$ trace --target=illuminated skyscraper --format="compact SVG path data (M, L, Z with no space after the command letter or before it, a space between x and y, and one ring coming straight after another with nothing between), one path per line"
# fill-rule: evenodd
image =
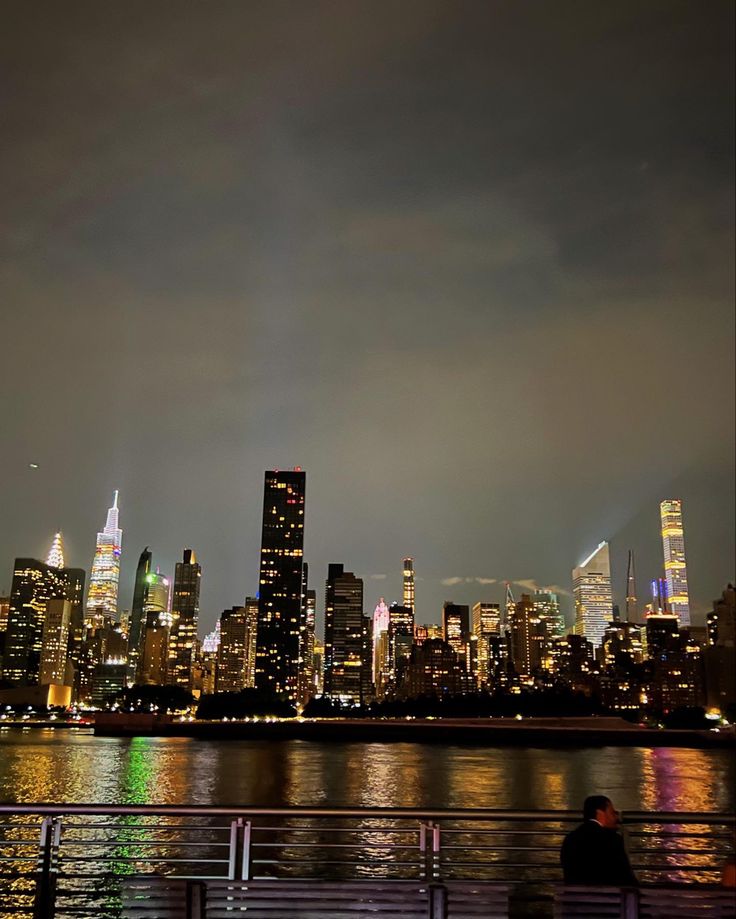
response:
M67 599L55 598L47 601L42 637L42 644L39 675L39 684L44 685L53 684L64 685L65 679L71 615L71 604Z
M255 682L258 689L283 696L293 703L297 701L298 691L299 644L301 619L303 612L302 589L305 489L305 473L298 468L292 471L266 471L265 476L259 583L259 601Z
M170 580L163 575L158 567L155 572L149 572L146 576L146 592L143 611L147 627L155 627L159 625L170 627L171 623L170 604Z
M44 624L48 602L54 599L65 599L68 591L68 584L63 570L52 567L39 560L30 558L17 558L15 562L11 590L2 675L4 679L25 685L38 684Z
M477 602L472 608L472 631L477 640L477 674L479 686L488 685L490 675L489 660L490 649L488 640L490 636L500 636L500 609L498 604Z
M403 606L412 610L413 613L416 614L415 605L415 588L414 567L412 558L406 557L403 561Z
M389 626L387 638L387 651L389 671L387 675L387 682L398 684L402 672L409 659L414 639L415 623L414 613L411 608L396 604L392 604L389 608Z
M201 566L197 563L194 551L186 548L183 553L183 561L176 563L171 608L171 617L172 621L169 642L168 682L191 690L192 684L192 668L197 636L201 574Z
M255 687L255 676L257 641L258 616L259 602L257 598L245 597L245 634L244 639L245 645L245 688L251 688Z
M324 694L336 699L358 703L362 702L364 642L363 611L363 581L351 572L345 572L342 564L329 564L325 596L325 631Z
M668 499L661 502L660 506L665 575L667 583L667 596L672 614L678 618L680 626L690 626L689 594L686 563L682 514L682 502L677 499Z
M534 607L545 637L545 641L550 642L554 639L563 637L565 633L565 621L560 609L559 599L556 593L546 590L536 590L533 596Z
M537 611L535 603L530 595L522 593L520 599L515 605L514 610L509 622L509 633L510 656L517 674L528 676L541 665L545 634L545 628L541 621Z
M143 609L143 618L145 625L142 629L141 642L141 650L138 662L136 681L147 684L164 684L167 680L168 653L171 619L169 608L170 581L157 568L156 572L148 572L145 579L146 585Z
M118 491L115 491L113 505L108 511L104 529L97 534L96 548L91 571L87 601L87 619L103 614L116 619L122 540L122 531L119 526Z
M576 618L574 628L574 634L587 638L596 648L600 645L606 628L613 618L613 606L611 584L609 545L604 540L572 573Z
M373 641L373 655L372 678L374 683L377 687L381 679L381 674L388 672L388 633L390 614L384 598L382 596L374 610L372 631ZM382 643L381 634L386 632L386 640Z
M221 638L217 656L217 668L216 683L218 692L239 692L246 686L247 674L247 616L245 607L239 606L224 610L220 619L220 632Z
M298 700L303 706L314 694L314 638L316 603L316 592L309 589L308 563L304 562L302 568L302 584L301 597L302 609L300 623L299 654L299 681Z
M468 606L455 604L451 601L446 601L443 605L443 619L444 641L448 643L463 661L467 663L468 651L470 636L470 612Z
M633 550L629 550L628 556L627 573L626 602L626 621L634 623L638 623L638 605L634 554Z

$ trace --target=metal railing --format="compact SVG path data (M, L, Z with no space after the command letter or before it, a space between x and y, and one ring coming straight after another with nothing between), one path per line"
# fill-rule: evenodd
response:
M361 808L277 808L69 805L0 805L0 916L66 919L74 916L119 919L121 891L127 879L148 875L193 879L321 878L354 879L484 880L543 888L560 881L559 850L563 837L581 818L573 812L466 809ZM715 813L626 813L623 827L631 862L644 883L717 883L721 866L733 845L735 816Z

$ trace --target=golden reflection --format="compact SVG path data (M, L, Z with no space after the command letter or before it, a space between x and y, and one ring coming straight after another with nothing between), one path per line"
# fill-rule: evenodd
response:
M418 807L423 805L421 792L420 765L423 758L420 748L411 744L370 744L363 747L353 745L350 749L348 775L354 774L354 796L349 794L349 800L366 807Z

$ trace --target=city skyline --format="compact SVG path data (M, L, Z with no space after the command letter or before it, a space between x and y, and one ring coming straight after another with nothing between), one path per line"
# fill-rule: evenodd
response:
M567 584L540 584L533 578L510 580L485 576L440 578L439 584L444 593L443 605L453 602L449 595L462 593L469 598L469 605L493 602L506 596L506 584L515 585L517 594L521 591L534 592L553 591L560 604L560 612L568 629L573 630L578 619L575 606L575 569ZM415 587L414 559L403 555L400 565L394 573L394 582L398 585L395 596L384 597L385 588L391 584L391 575L363 576L368 583L376 588L375 596L365 593L365 614L372 616L373 604L385 599L389 602L399 603L402 598L405 603L408 595L413 598ZM136 602L141 566L145 556L147 560L144 572L149 582L153 579L163 584L167 593L166 605L170 605L168 594L173 574L157 563L155 573L149 574L152 554L147 545L138 561L137 573L130 588L131 603L127 606L121 601L118 606L117 614L128 612L133 623L134 635L137 634L136 620L137 616L136 607L145 601L143 596ZM659 503L660 516L663 522L666 506L669 514L676 514L673 523L670 519L670 525L676 528L678 563L682 568L685 563L683 536L683 520L682 501L678 499L665 499ZM625 619L628 611L627 596L630 584L629 579L632 549L627 551L626 577L624 585L617 590L618 571L612 571L611 598L610 605L618 607L620 615ZM45 564L64 563L64 541L63 530L53 534ZM672 593L667 581L668 547L669 543L661 542L660 570L651 581L660 580L668 601ZM417 621L429 624L441 623L443 618L443 607L433 613L420 607ZM211 631L221 614L221 610L215 611L211 625L208 615L202 621L196 616L198 627L196 631L200 638ZM97 542L110 528L111 513L114 517L114 529L118 534L118 490L114 494L113 507L108 510L107 525L102 534L97 533ZM610 546L605 539L576 568L583 567L605 546L607 560L610 555ZM699 607L696 614L697 624L703 624L705 615L710 608L713 599L703 602L702 611ZM318 613L318 632L325 628L324 604L318 602L316 609ZM595 635L600 640L607 618L602 613ZM120 580L120 595L124 598L128 594L123 576ZM639 616L635 621L641 621L644 600L639 597ZM258 592L248 584L245 589L246 594ZM293 471L299 476L305 477L299 466ZM199 601L199 572L197 578L197 605ZM417 580L427 585L427 579L420 576ZM167 610L164 618L167 625L170 615ZM174 567L181 567L181 561L175 561ZM183 549L185 553L193 554L191 549ZM682 621L682 625L688 625L690 621ZM664 530L659 536L664 541ZM612 568L609 559L606 568ZM328 566L338 563L329 562ZM143 632L139 640L143 641ZM731 582L730 575L726 580ZM0 589L0 596L4 595Z
M63 530L67 561L90 572L95 535L114 489L120 489L124 543L120 602L129 609L137 558L146 544L170 578L185 546L193 546L202 562L201 629L257 587L262 469L300 465L310 471L310 515L304 554L320 581L329 563L345 561L364 581L366 605L402 599L401 561L415 558L417 615L437 622L444 600L502 602L503 589L474 579L527 582L570 590L569 571L604 538L611 543L614 598L623 610L627 549L635 549L639 590L661 574L658 503L675 495L684 502L690 596L696 621L734 573L733 3L646 3L525 5L432 0L292 4L288 12L247 4L195 6L173 24L169 10L126 4L112 11L84 1L76 13L44 0L12 8L1 37L8 89L0 167L6 231L1 236L3 450L0 459L0 590L8 591L14 556L45 557L52 532Z

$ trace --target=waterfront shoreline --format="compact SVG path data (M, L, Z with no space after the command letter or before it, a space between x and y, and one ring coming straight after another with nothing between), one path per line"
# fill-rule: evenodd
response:
M732 731L709 731L656 729L634 726L618 718L570 719L531 718L520 721L513 719L395 719L389 720L353 719L302 719L234 721L182 721L151 715L104 714L96 718L94 732L96 736L145 736L227 740L289 740L351 742L466 744L480 746L517 746L566 747L611 746L714 748L736 746L736 734Z

